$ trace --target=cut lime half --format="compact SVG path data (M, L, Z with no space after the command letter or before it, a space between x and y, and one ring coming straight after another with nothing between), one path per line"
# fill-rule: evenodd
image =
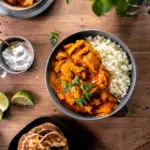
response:
M3 113L0 109L0 119L1 121L3 117Z
M0 110L3 112L7 110L9 106L9 101L7 97L5 95L5 93L4 95L1 91L0 94Z
M34 103L33 102L33 98L31 94L29 92L25 91L20 91L18 92L13 96L11 102L13 103L11 104L22 105L33 105Z

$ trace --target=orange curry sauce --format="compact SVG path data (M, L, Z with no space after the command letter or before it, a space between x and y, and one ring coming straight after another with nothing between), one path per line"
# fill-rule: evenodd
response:
M57 53L55 57L53 59L51 63L50 70L50 84L54 92L57 96L62 105L71 110L78 113L93 116L104 116L111 113L113 111L114 111L118 104L117 102L117 98L110 94L108 87L109 85L110 76L108 72L106 71L104 66L102 65L100 55L92 48L91 44L87 42L84 40L77 40L75 43L71 43L63 46ZM80 86L81 84L88 83L86 82L94 84L94 86L90 91L90 99L88 100L86 105L81 106L76 102L78 98L80 98L84 93L84 92ZM64 86L65 86L60 80L66 83L71 83L76 75L79 79L80 85L73 85L69 92L64 92Z

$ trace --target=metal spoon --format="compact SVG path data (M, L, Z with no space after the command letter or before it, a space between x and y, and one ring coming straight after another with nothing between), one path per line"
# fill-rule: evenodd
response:
M0 41L7 45L8 46L12 45L11 44L7 42L7 41L0 38Z

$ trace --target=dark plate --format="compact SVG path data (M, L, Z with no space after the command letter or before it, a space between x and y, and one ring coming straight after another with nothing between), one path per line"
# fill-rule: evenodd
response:
M41 117L33 121L29 124L16 135L11 142L9 146L8 150L17 150L17 148L19 140L23 134L27 133L29 131L33 128L44 123L49 122L54 124L59 127L62 132L63 132L65 136L68 140L69 148L69 150L90 150L89 146L81 139L78 136L74 131L70 129L58 119L57 119L54 117Z
M0 4L0 14L6 15L11 17L18 18L26 19L34 17L40 14L44 11L52 4L54 0L42 0L39 4L32 8L25 10L21 10L17 11L19 10L14 10L7 8L4 6Z

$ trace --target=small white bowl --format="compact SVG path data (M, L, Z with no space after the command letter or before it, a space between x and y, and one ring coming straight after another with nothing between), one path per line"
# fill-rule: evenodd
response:
M11 10L20 11L27 10L32 8L38 5L42 0L40 0L33 5L34 6L26 7L19 7L13 6L9 4L3 0L1 0L0 3L1 5Z

